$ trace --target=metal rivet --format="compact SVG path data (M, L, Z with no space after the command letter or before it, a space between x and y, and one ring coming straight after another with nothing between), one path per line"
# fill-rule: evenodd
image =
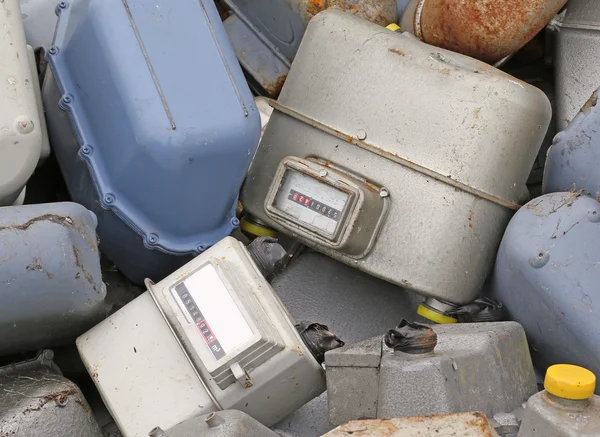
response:
M357 138L360 140L365 140L367 136L367 132L362 129L359 129L357 133Z
M322 177L326 177L328 173L327 170L323 169L319 171L319 175Z
M31 133L34 129L34 123L28 117L22 116L20 116L16 118L15 122L15 126L17 131L22 134L27 134Z
M541 250L537 252L536 252L534 256L532 256L529 260L529 264L534 268L541 268L545 266L548 262L550 258L550 253L547 251Z
M379 192L380 197L384 198L389 196L389 190L387 188L383 187L382 187Z

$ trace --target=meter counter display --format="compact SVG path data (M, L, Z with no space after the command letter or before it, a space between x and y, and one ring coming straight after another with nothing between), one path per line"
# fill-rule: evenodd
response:
M333 236L341 220L343 211L350 197L348 193L337 189L328 184L319 181L308 175L289 169L285 174L275 199L275 207L303 223L314 227L324 232L329 236Z

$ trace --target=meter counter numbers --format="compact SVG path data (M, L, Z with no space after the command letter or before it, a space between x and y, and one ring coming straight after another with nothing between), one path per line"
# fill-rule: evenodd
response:
M345 207L350 197L348 193L335 188L310 176L288 168L275 198L274 206L278 209L295 218L301 222L316 228L324 232L329 236L333 236L339 224Z

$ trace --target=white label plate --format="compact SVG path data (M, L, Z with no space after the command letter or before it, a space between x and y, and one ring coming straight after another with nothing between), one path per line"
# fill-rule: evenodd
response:
M180 306L189 323L194 323L216 360L221 359L238 347L249 341L253 336L253 332L212 264L207 264L171 289L174 298Z

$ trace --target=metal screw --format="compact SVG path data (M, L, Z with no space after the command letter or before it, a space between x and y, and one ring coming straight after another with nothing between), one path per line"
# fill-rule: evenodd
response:
M51 55L57 55L59 50L58 49L58 48L54 46L52 47L48 50L48 53Z
M64 9L66 9L68 6L67 2L61 1L59 4L59 8Z
M92 150L92 148L90 146L86 145L82 147L82 153L86 155L87 155L91 154Z
M383 198L388 197L389 195L389 190L387 188L383 187L382 187L379 192L380 197Z
M110 194L106 194L104 199L106 203L110 204L114 202L115 200L114 195Z
M158 236L155 234L150 234L148 237L148 242L152 244L156 244L158 241Z
M71 95L69 94L65 94L62 99L63 99L63 102L67 104L72 103L73 99Z
M233 217L231 220L231 223L234 228L236 228L238 227L240 223L238 218L237 217Z
M357 138L360 140L365 140L367 136L367 132L362 129L359 129L357 133Z
M201 243L197 245L197 251L199 252L203 252L207 249L207 245L206 245L202 243Z
M326 177L328 173L327 170L323 169L319 171L319 175L322 177Z

